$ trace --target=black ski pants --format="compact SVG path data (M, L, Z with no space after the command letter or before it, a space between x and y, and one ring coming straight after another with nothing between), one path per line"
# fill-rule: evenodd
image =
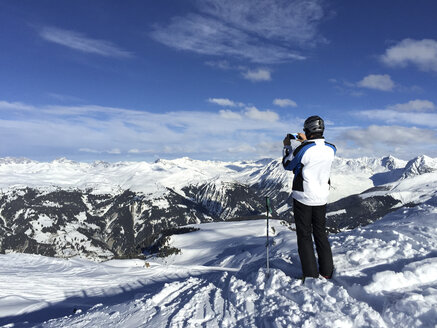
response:
M319 273L323 276L331 277L333 272L333 261L331 248L327 237L326 228L326 205L318 206L309 206L301 203L293 198L293 208L297 235L298 251L301 262L303 274L306 277L318 277ZM318 270L313 245L312 235L314 236L314 240L318 257L319 268Z

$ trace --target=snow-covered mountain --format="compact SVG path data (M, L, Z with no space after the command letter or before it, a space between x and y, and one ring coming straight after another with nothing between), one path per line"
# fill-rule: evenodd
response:
M143 250L154 245L162 236L178 226L195 223L233 220L263 215L265 208L265 196L271 197L276 216L291 221L290 196L292 173L284 171L279 160L269 160L234 162L200 161L184 158L173 160L159 160L154 163L138 162L107 163L103 162L83 163L62 159L51 162L38 162L24 159L0 158L0 252L15 251L65 257L77 255L97 259L119 258L136 256ZM331 177L332 187L328 212L328 225L334 230L349 228L367 224L400 207L421 204L435 194L437 183L437 161L423 155L408 162L391 157L382 158L336 159Z

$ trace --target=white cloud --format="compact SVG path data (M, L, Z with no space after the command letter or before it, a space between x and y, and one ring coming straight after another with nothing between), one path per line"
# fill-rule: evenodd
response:
M256 108L257 107L251 106L253 107L247 107L245 113L246 116L254 120L266 121L267 122L273 122L278 121L279 117L279 115L278 114L274 112L269 110L265 111L261 111Z
M273 104L282 107L297 107L297 103L294 101L290 99L282 99L276 98L275 100L274 98Z
M401 125L399 124L415 125L432 128L437 128L437 113L434 111L436 107L433 102L426 100L420 100L416 99L405 103L397 104L388 106L384 109L376 109L360 111L354 114L372 121L373 122L377 120L390 124Z
M421 130L417 128L409 128L398 126L384 126L372 125L368 127L347 130L342 133L345 140L353 141L361 147L372 148L373 144L376 143L385 144L391 146L396 146L401 143L405 143L409 144L417 142ZM390 130L390 134L386 132ZM425 130L429 132L431 130Z
M257 150L252 144L252 146L248 144L242 144L235 147L232 147L228 148L228 151L231 153L245 153L256 152Z
M113 149L106 151L110 154L121 154L121 150L118 148L113 148Z
M156 27L151 35L155 40L168 46L180 50L184 50L206 55L219 56L228 56L240 59L244 59L256 63L279 63L292 60L301 60L306 58L284 47L272 44L267 44L261 40L256 39L242 31L231 27L213 18L191 14L184 17L175 17L167 27Z
M365 77L360 81L356 84L360 87L379 90L384 91L392 91L395 85L390 76L386 74L382 75L381 75L372 74Z
M280 158L283 138L287 132L301 131L303 118L293 117L285 120L272 110L261 110L255 107L247 107L240 111L233 111L226 109L215 112L195 111L183 111L159 113L120 108L91 105L83 106L36 106L23 103L12 103L0 100L0 111L6 119L0 119L0 139L8 141L0 143L0 157L10 156L51 159L59 157L113 160L139 159L152 160L158 157L175 157L188 156L201 159L218 159L222 160L253 159L264 157ZM437 118L435 112L406 112L384 109L382 113L371 111L359 115L370 119L372 123L378 120L385 122L378 127L358 127L351 130L347 127L331 126L327 131L328 140L333 142L338 146L341 156L377 156L391 154L412 158L414 152L437 156L435 135ZM409 126L401 127L402 124L414 124L414 117L423 125L416 129ZM329 118L325 116L325 121L329 123Z
M292 43L305 44L309 42L320 41L318 35L317 27L324 16L324 10L322 6L322 1L316 0L305 1L301 0L240 0L236 2L233 0L198 0L199 10L241 30L246 31L266 39L281 40Z
M386 156L390 154L406 159L410 159L418 155L427 154L431 156L437 156L437 152L434 145L437 144L437 136L435 130L412 127L406 127L394 125L372 125L367 127L346 129L341 132L334 141L339 151L339 156L353 157L372 156L370 157Z
M383 110L374 110L360 111L357 115L364 117L372 121L378 120L386 123L393 124L401 124L416 125L433 128L437 128L437 113L416 113L412 114L408 112L402 112L395 110L391 110L385 109Z
M14 102L0 101L0 110L8 111L12 110L13 111L30 111L35 110L35 107L30 105L25 104L20 102Z
M248 60L255 63L278 63L305 59L305 57L297 53L296 49L326 41L318 35L317 29L320 22L325 16L321 0L273 0L267 1L241 0L237 2L229 0L205 0L196 2L198 14L188 14L184 16L173 17L170 23L164 26L156 25L151 35L156 40L170 47L202 54L217 56L229 56L235 58Z
M51 27L45 27L40 30L39 35L45 40L76 50L87 53L90 53L108 57L123 58L129 58L133 57L133 53L124 50L118 47L111 42L105 40L93 39L86 36L78 32Z
M234 112L230 110L220 110L219 114L221 115L219 116L225 119L234 120L241 120L242 118L242 116L238 113Z
M411 64L416 66L420 69L426 71L437 71L437 41L430 39L417 40L411 39L405 39L397 44L387 49L384 55L381 56L381 60L386 64L390 66L394 66L405 67Z
M92 153L97 154L102 153L102 151L94 150L96 149L84 148L79 148L80 153L81 152Z
M79 152L82 152L96 154L105 154L118 155L122 153L120 149L116 148L111 149L107 150L99 150L88 148L79 148Z
M267 81L271 81L271 71L267 69L263 69L259 68L259 69L251 70L247 70L247 71L242 73L243 77L253 82Z
M339 156L355 157L368 156L384 156L391 154L406 159L410 159L415 156L425 154L432 156L437 156L437 149L435 146L437 143L437 114L435 111L435 105L430 101L417 99L404 103L396 104L388 106L384 109L365 110L353 113L351 114L360 117L360 122L363 126L366 121L371 122L370 126L348 127L334 127L329 131L335 135L334 141L339 147Z
M208 102L216 104L222 106L236 107L237 105L235 102L227 98L210 98L209 97Z
M417 100L412 100L406 103L391 105L386 108L390 110L410 112L415 112L432 111L436 109L436 107L434 103L428 100L424 100L416 99Z
M243 65L232 65L227 61L220 61L218 62L206 62L206 65L223 70L232 71L239 71L242 77L253 82L269 81L273 80L271 76L272 72L269 68L252 68L252 69L247 66Z
M268 110L262 111L255 108L249 108L239 112L223 110L217 112L185 111L158 113L92 105L76 106L38 106L0 101L0 111L6 114L9 119L0 119L0 139L9 141L0 144L0 156L21 156L37 158L47 158L87 156L92 159L113 158L123 159L132 156L149 159L156 156L169 156L173 157L188 156L207 159L215 158L233 160L238 157L247 159L259 158L260 154L266 155L266 149L260 146L263 142L272 143L283 138L283 134L292 129L299 129L294 122L280 122L278 114ZM250 145L257 150L239 155L235 151L245 149L244 145ZM275 157L280 153L281 144L278 149L267 155Z

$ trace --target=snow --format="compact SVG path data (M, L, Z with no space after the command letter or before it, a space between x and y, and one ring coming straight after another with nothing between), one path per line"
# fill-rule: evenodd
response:
M329 212L326 214L327 217L335 215L343 214L347 212L346 211L345 209L342 209L340 210Z
M370 188L387 183L398 178L397 174L399 170L403 170L407 162L391 156L380 158L370 158L366 157L353 159L343 158L336 158L332 166L331 181L331 187L328 202L333 202L346 196L361 193Z
M402 176L402 178L407 178L413 176L431 172L437 170L437 159L434 159L424 155L415 158L411 160L406 164L404 172Z
M376 294L386 292L392 292L404 288L411 288L417 285L425 285L434 282L437 276L437 258L431 258L411 263L405 266L401 272L387 271L378 272L373 275L371 283L364 288L366 292Z
M334 279L307 279L303 285L298 278L301 274L295 232L279 221L271 220L271 271L266 272L266 225L264 220L194 224L200 230L170 237L170 246L180 248L182 253L165 258L149 258L145 260L115 260L99 263L74 257L69 259L50 258L36 255L11 253L0 255L0 327L94 327L98 326L145 327L437 327L437 160L422 155L408 162L390 156L383 158L336 159L331 178L331 201L375 187L360 197L388 195L401 201L399 209L370 225L330 236L336 270ZM128 189L151 196L154 206L165 208L170 206L164 197L170 188L181 195L185 186L207 183L215 191L231 183L255 184L261 182L265 185L281 183L283 191L290 190L292 174L283 170L279 161L233 162L196 161L186 158L154 162L80 163L62 159L47 163L7 158L0 160L0 187L4 193L20 193L19 187L32 187L48 191L60 188L93 189L93 193L115 193ZM86 217L83 211L76 221L69 224L58 236L41 231L54 223L50 217L41 215L32 226L36 241L57 243L56 237L72 242L84 238L77 230ZM288 205L282 203L277 212L289 211ZM65 249L67 256L76 254L74 249ZM344 214L343 209L326 215ZM48 201L45 206L58 206Z
M49 191L60 188L65 189L79 189L84 190L91 189L93 193L100 194L108 193L115 194L128 189L157 197L166 193L168 188L183 195L183 188L190 185L213 183L218 187L223 186L227 183L256 184L261 182L266 185L275 184L282 184L282 191L290 192L293 174L282 169L281 159L271 160L232 162L208 161L193 160L188 158L181 158L173 160L159 160L153 163L143 162L127 162L107 163L103 162L83 163L60 159L49 162L39 162L21 159L0 158L0 188L6 190L31 187ZM371 187L396 180L398 171L408 177L429 172L437 168L437 160L424 156L414 159L408 163L390 156L382 158L369 158L365 157L356 159L336 158L333 166L331 180L330 203L349 195L363 192Z
M7 159L0 159L0 188L6 189L10 188L31 187L42 189L71 188L78 188L83 190L92 189L94 193L115 193L126 189L147 194L153 194L165 191L167 187L179 191L189 183L193 184L210 180L220 176L225 180L227 176L231 177L237 174L232 168L227 168L233 163L225 162L199 161L184 158L173 160L159 160L154 163L142 162L130 162L108 163L101 162L89 163L80 163L62 159L51 162L41 162ZM264 165L252 163L244 166L254 166L261 167Z
M162 259L154 258L144 260L113 260L101 263L76 258L60 259L24 254L0 255L0 325L52 327L93 327L97 326L148 327L397 327L435 327L437 320L437 197L415 207L400 209L365 227L330 236L336 270L334 279L306 279L304 284L298 279L300 272L295 233L279 221L271 219L271 269L269 275L266 270L266 224L264 220L212 223L192 225L200 230L171 237L170 246L181 248L181 254Z
M437 195L437 170L433 172L425 173L418 175L414 175L406 179L401 179L386 185L387 190L364 193L361 197L363 198L381 195L389 195L396 199L400 200L402 204L419 204L433 198Z

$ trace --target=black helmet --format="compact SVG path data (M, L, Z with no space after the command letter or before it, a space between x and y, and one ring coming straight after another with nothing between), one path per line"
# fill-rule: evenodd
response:
M303 129L306 135L319 134L323 134L324 130L324 123L323 119L318 116L312 116L308 118L307 118L304 123L304 129Z

